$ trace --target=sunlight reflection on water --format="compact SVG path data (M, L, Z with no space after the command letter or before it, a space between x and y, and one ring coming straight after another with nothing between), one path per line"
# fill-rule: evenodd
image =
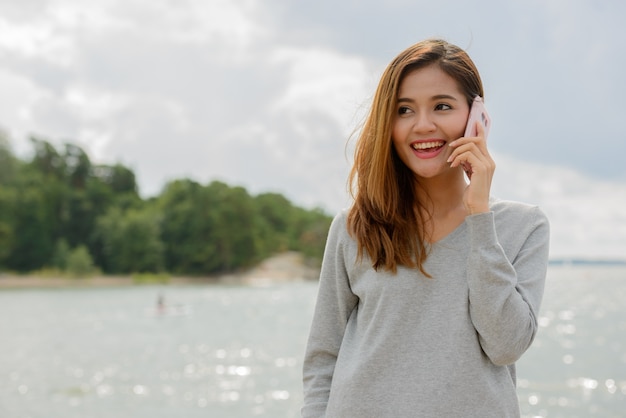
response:
M518 363L519 393L523 417L529 418L548 417L624 417L626 405L626 308L623 303L626 298L626 270L622 267L552 267L549 272L544 301L538 321L540 328L534 344Z
M253 416L280 417L298 417L301 403L301 364L299 358L304 350L305 336L313 306L314 283L290 283L263 288L214 286L198 287L37 290L19 290L0 293L0 302L16 322L0 321L0 339L8 342L4 358L0 358L0 372L9 370L9 380L0 379L0 409L14 417L57 417L62 418L98 416L133 417L249 417ZM172 303L194 307L184 315L155 315L151 305L162 291Z
M14 290L0 292L0 339L4 347L0 360L0 410L12 418L84 418L106 416L137 418L182 416L186 418L205 417L298 417L302 400L301 361L316 294L316 283L282 283L261 288L232 286L186 287L142 287L107 289ZM523 418L581 417L623 417L626 404L626 268L607 268L550 267L544 302L538 320L540 328L535 343L518 364L518 392ZM158 294L163 294L172 310L156 313L154 306Z

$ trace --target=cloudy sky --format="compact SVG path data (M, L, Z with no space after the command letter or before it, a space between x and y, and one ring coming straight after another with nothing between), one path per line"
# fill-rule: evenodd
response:
M0 126L9 136L15 153L26 156L30 149L28 137L35 134L57 145L70 141L83 147L96 163L122 163L135 170L143 196L157 195L167 180L187 177L205 183L215 180L246 187L250 193L279 192L303 207L320 206L331 214L348 205L346 179L351 159L350 135L363 116L382 70L397 53L416 41L429 37L442 37L468 50L481 72L494 125L488 142L498 165L493 193L502 198L522 200L542 206L552 220L552 257L579 256L602 258L626 258L626 136L623 128L626 112L626 85L622 75L626 60L626 2L586 0L437 1L321 0L311 1L261 0L0 0Z

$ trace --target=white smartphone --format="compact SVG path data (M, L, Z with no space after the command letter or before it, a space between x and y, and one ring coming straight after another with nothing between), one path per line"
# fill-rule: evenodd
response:
M475 123L477 121L481 122L484 128L484 132L485 140L487 139L491 124L491 120L484 104L483 100L480 96L476 96L472 104L465 131L464 135L465 137L472 136L476 136L477 134Z

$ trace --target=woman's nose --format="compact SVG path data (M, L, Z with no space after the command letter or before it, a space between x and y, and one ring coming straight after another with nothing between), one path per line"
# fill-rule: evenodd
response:
M415 122L413 128L415 132L431 132L437 129L431 117L427 113L423 113L416 114L415 118Z

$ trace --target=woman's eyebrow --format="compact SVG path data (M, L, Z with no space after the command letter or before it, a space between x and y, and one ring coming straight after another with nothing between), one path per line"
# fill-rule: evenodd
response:
M456 96L445 94L440 94L431 97L431 100L435 101L438 100L449 100L458 101L458 99ZM414 103L415 101L414 99L401 97L397 99L398 103Z
M431 98L434 100L440 100L444 99L457 101L459 99L456 97L451 95L443 94L439 94L441 95L436 95Z

